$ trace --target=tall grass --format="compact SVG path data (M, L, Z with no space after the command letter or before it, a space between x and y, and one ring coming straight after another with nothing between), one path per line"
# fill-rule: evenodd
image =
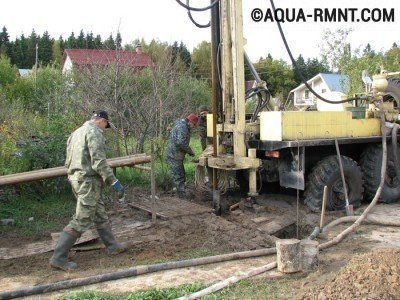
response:
M128 167L117 169L117 176L121 181L125 185L129 186L150 187L150 172L144 170ZM171 174L167 164L165 154L157 157L155 165L156 182L159 187L166 189L172 187ZM195 177L195 172L196 168L194 163L192 161L197 158L202 153L201 144L198 137L195 136L190 139L190 145L193 150L195 154L195 157L186 156L184 163L186 174L186 178L188 182L193 182ZM145 150L147 154L151 154L150 147L146 146ZM150 163L142 165L145 166L150 167Z
M48 195L44 198L38 198L31 194L22 193L20 196L14 195L9 196L5 199L1 200L0 204L0 219L13 219L15 226L13 227L3 227L1 232L16 232L20 235L34 237L47 235L51 232L60 229L60 222L67 220L72 216L75 210L76 202L71 193L67 193L59 195Z

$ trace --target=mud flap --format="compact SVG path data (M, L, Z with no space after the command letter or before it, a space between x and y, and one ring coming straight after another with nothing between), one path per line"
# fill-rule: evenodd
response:
M279 176L280 184L282 187L298 189L303 190L305 189L304 170L305 158L305 148L303 145L302 147L285 149L285 151L281 151L278 170L279 170Z

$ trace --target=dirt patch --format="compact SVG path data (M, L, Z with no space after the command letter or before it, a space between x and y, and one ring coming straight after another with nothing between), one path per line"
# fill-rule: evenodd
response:
M152 224L149 214L131 207L126 203L116 203L111 215L113 226L138 222L142 224L116 237L120 241L134 242L134 247L125 253L112 257L107 256L104 249L100 249L73 253L72 258L78 265L78 270L70 273L60 272L49 267L48 262L52 252L8 260L0 260L0 291L16 289L41 284L102 274L129 268L139 265L256 249L275 246L271 236L260 230L260 226L269 222L269 216L275 215L299 219L300 228L295 227L291 232L284 232L284 237L295 237L296 232L300 231L301 238L307 235L319 221L319 215L311 213L302 204L296 217L296 197L273 195L260 197L259 205L265 207L257 211L246 209L224 214L221 218L209 213L175 217ZM282 298L321 299L349 299L358 298L375 299L370 296L383 299L400 298L400 294L395 294L400 278L399 250L382 250L378 248L393 248L400 239L400 232L399 228L368 225L361 227L349 237L339 244L320 253L320 263L317 269L309 273L299 273L294 275L264 274L260 276L268 284L269 280L282 280L282 286L288 287L281 292ZM169 287L187 283L200 282L207 285L273 261L274 256L202 266L159 272L142 276L94 285L84 288L107 292L130 292L140 289ZM319 236L319 241L323 244L348 226L343 224L336 227L328 234ZM1 240L6 245L20 245L29 241L10 236ZM139 197L149 197L147 191L135 192L127 202L134 201ZM211 201L197 197L190 200L211 208ZM61 295L70 291L61 291L56 294L48 294L42 299L59 299ZM386 212L400 211L398 206L383 206L382 215ZM344 213L327 213L327 221L340 217ZM228 204L236 203L236 198ZM172 195L163 195L168 199ZM366 297L363 293L370 293Z
M316 289L314 288L303 295L300 299L382 299L399 299L400 295L400 250L396 249L383 249L374 251L369 253L354 255L352 259L343 267L335 277L332 282L323 285Z

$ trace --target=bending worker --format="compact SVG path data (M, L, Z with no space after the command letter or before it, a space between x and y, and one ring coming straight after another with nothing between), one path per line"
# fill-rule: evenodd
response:
M108 254L119 254L127 249L125 244L121 244L116 241L112 232L105 209L105 204L102 197L103 187L103 182L111 185L118 194L119 198L124 197L124 188L114 175L106 160L105 139L103 135L103 130L110 127L108 115L106 111L102 110L95 110L93 113L90 121L85 122L82 126L72 133L67 142L67 149L65 165L67 169L68 178L77 201L76 211L70 223L63 229L50 261L50 266L66 271L77 267L76 263L68 260L68 253L78 238L94 224L102 241L105 244Z
M167 157L167 161L170 168L172 174L173 182L176 188L178 196L182 198L188 197L185 190L185 181L186 177L183 162L186 154L189 154L190 156L194 156L194 152L189 145L191 129L193 129L198 124L198 119L196 115L192 113L185 118L180 120L176 121L171 131L168 142Z

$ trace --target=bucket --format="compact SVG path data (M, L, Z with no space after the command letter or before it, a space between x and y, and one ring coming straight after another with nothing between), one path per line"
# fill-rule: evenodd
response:
M346 110L352 112L352 118L355 119L365 119L366 112L366 108L364 107L346 107Z

